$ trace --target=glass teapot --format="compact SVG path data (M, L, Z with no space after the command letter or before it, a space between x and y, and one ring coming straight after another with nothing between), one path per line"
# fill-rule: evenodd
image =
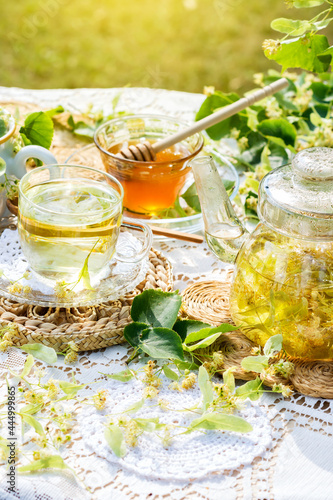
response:
M26 172L25 162L31 158L36 158L47 164L55 164L57 161L53 154L46 149L40 146L32 145L26 146L20 149L20 151L16 153L13 138L16 126L14 118L7 111L2 109L1 117L6 119L7 125L7 130L4 135L0 135L0 184L4 183L5 179L5 174L8 176L13 175L18 178L21 178ZM0 193L0 217L4 215L6 210L6 193L4 189Z
M220 259L229 262L236 261L230 296L230 309L233 320L248 338L263 346L270 337L279 333L283 335L283 347L290 356L311 359L333 359L333 148L310 148L297 153L290 164L274 169L263 178L259 186L258 213L260 221L252 234L245 229L236 215L211 157L199 157L191 162L203 214L207 244Z

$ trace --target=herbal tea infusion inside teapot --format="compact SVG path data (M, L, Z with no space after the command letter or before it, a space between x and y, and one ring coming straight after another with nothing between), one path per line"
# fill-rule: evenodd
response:
M203 174L207 185L212 182L212 177L202 173L200 166L192 164L199 194L202 201L206 232L214 239L214 245L208 237L208 242L216 254L218 243L224 251L227 243L237 254L238 247L243 243L237 256L230 296L230 309L233 320L250 339L263 346L270 336L280 333L283 335L283 347L289 355L313 359L333 359L333 148L310 148L297 154L290 165L277 168L265 176L260 183L258 209L260 222L253 233L246 239L246 234L227 199L215 212L215 220L204 210L207 204L212 211L213 200L208 201L210 191L203 186ZM223 239L223 230L214 236L212 227L218 228L219 223L221 228L238 229L237 237L233 240Z

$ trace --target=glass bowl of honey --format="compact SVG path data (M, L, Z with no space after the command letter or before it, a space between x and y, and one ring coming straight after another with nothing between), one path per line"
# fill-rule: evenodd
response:
M175 133L186 128L189 124L166 116L143 114L117 118L109 121L99 127L96 132L94 138L95 143L100 152L102 161L107 172L117 178L124 188L124 208L126 215L133 217L145 217L150 218L157 215L162 211L173 205L186 182L190 172L189 161L200 152L204 144L203 136L198 133L167 149L158 153L155 162L143 162L125 159L117 155L122 148L148 140L152 143L170 136Z

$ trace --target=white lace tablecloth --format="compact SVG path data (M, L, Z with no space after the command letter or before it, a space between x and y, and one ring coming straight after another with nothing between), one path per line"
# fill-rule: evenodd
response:
M117 461L99 438L103 414L83 408L79 417L80 424L74 433L72 446L66 452L66 461L90 489L90 494L68 473L53 472L19 475L17 482L19 496L5 492L5 468L0 469L0 500L78 500L82 499L111 500L239 500L243 499L310 500L333 500L333 462L332 417L333 401L311 398L297 394L287 400L275 394L266 394L259 402L247 409L247 418L252 422L254 433L251 439L229 437L224 440L209 437L192 448L178 441L170 451L157 449L156 443L147 441L138 450ZM191 283L205 279L218 279L223 277L223 264L217 261L206 246L174 241L154 242L154 247L161 250L168 258L173 266L176 289L182 290ZM135 112L150 112L172 115L191 121L204 96L160 90L126 88L121 93L120 106ZM43 107L60 104L82 110L90 103L107 112L112 110L111 100L120 89L37 90L9 89L0 87L0 101L22 101L36 103ZM48 369L48 377L68 381L73 371L78 383L89 384L101 378L100 372L119 371L127 356L127 348L123 345L80 355L77 363L70 368L59 360L55 366ZM109 380L104 386L118 396L115 401L126 406L135 400L136 387L134 382L120 387ZM8 353L0 354L0 386L4 384L3 375L8 365L14 370L22 366L24 355L12 348ZM198 395L195 391L186 397L195 399Z

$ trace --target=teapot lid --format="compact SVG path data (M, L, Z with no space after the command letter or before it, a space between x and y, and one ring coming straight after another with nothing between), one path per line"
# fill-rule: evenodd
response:
M276 230L287 235L305 239L326 240L333 240L333 148L315 147L302 150L296 154L291 164L280 167L268 173L261 181L259 192L258 214L261 220Z

